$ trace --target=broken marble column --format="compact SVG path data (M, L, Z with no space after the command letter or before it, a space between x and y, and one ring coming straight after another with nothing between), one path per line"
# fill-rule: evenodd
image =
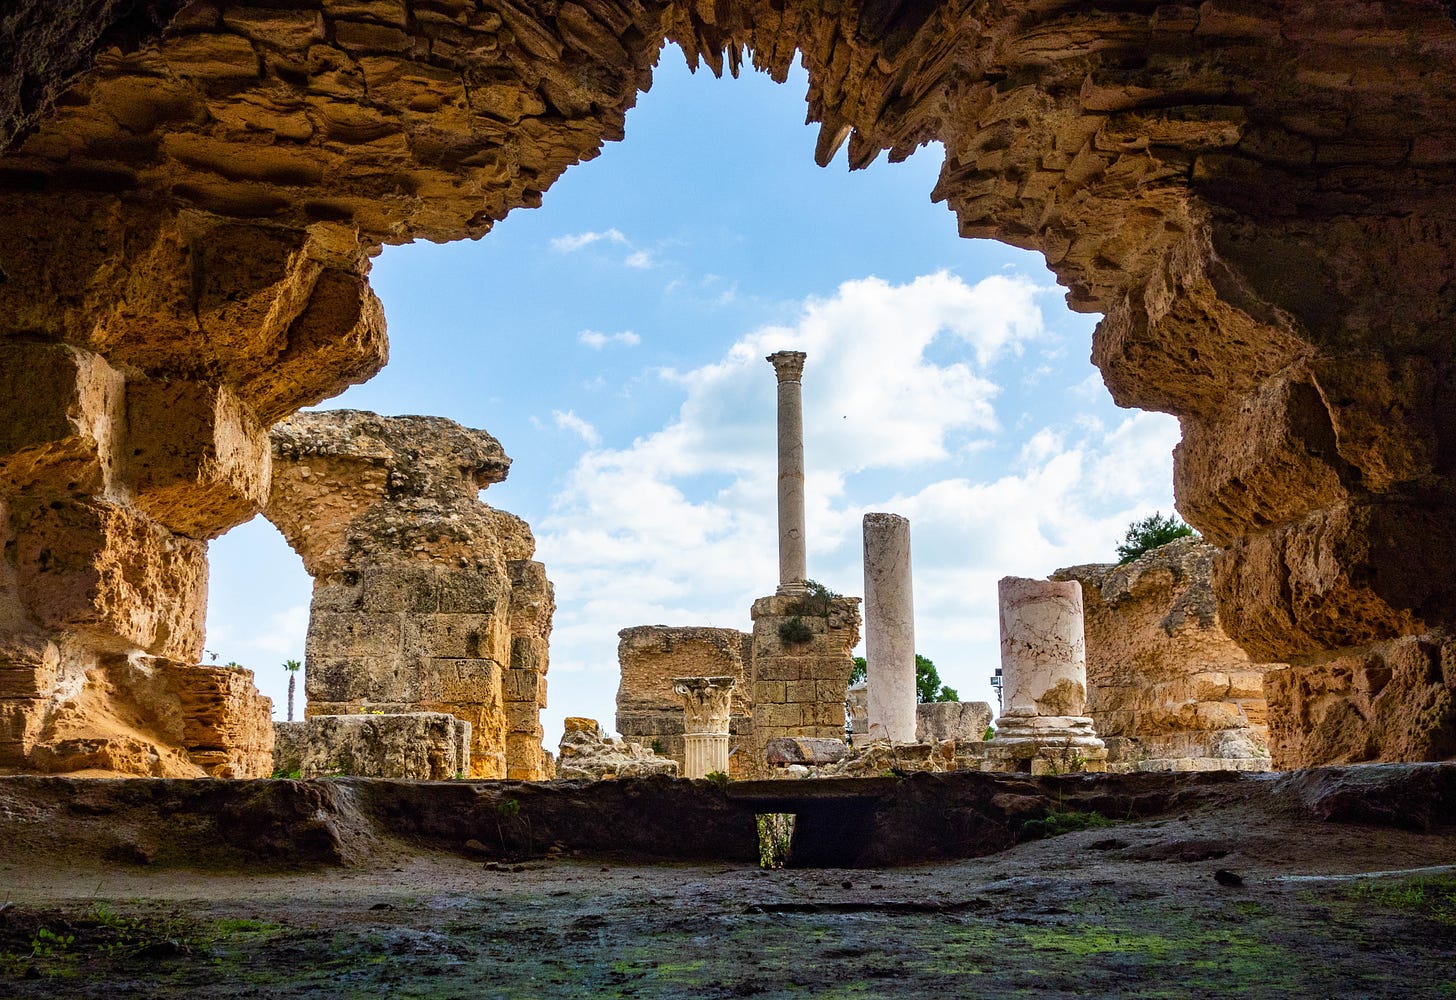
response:
M1086 715L1086 665L1081 586L1075 581L1053 581L1005 577L998 584L1005 709L997 723L995 737L986 746L985 770L1029 771L1035 774L1105 770L1106 747L1095 733L1092 719Z
M917 701L911 555L908 519L891 513L867 513L863 519L864 590L868 696L868 732L871 739L888 739L899 743L916 741L916 707Z
M685 766L683 776L689 778L702 778L711 773L728 774L729 727L731 712L731 694L737 682L733 676L674 677L673 690L682 699L685 716Z
M799 594L804 592L807 575L805 528L804 469L801 384L805 353L797 351L779 351L766 357L773 366L777 375L778 508L780 580L778 594Z

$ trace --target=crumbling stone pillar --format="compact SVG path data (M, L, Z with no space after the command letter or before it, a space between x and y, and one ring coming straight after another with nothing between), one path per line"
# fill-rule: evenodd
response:
M687 778L702 778L711 773L728 774L729 726L732 692L738 682L731 676L674 677L673 689L683 703L686 764L681 774Z
M871 739L887 739L899 742L916 741L916 710L917 700L913 600L909 522L904 517L887 513L867 513L863 519L864 588L868 699L868 734Z
M652 626L629 627L619 632L618 660L620 673L615 726L624 739L652 749L678 762L681 773L686 773L687 755L682 702L674 690L674 679L683 676L732 676L736 682L731 692L727 773L735 779L748 778L748 762L752 754L752 707L748 668L751 658L751 635L730 628Z
M845 729L845 699L853 666L852 651L859 641L859 598L776 595L757 599L752 606L753 753L749 769L752 777L766 776L765 748L769 740L781 737L805 737L843 740Z
M1105 770L1106 748L1094 732L1092 719L1086 716L1086 670L1081 587L1076 581L1048 581L1007 577L998 582L1005 709L997 723L995 737L986 744L986 770L1042 772Z
M274 484L267 514L302 558L315 583L307 644L306 715L445 712L471 723L470 774L478 778L545 778L539 711L544 703L548 640L555 603L541 564L531 561L535 543L524 521L478 502L478 491L506 477L510 462L493 436L435 417L391 417L347 410L300 414L273 428Z
M777 448L778 476L777 483L780 579L778 594L803 594L807 574L804 499L804 454L802 408L802 373L806 356L803 351L779 351L767 357L777 376Z

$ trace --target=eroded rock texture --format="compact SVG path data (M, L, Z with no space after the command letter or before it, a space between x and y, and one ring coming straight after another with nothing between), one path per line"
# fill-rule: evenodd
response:
M479 502L477 492L505 478L511 463L494 437L438 417L382 417L358 410L301 413L272 429L273 491L266 514L300 555L315 583L306 648L307 716L383 713L444 712L471 723L470 775L538 780L547 775L538 710L545 705L548 642L554 608L552 589L541 564L531 560L535 542L525 521Z
M306 779L347 775L412 780L446 780L464 776L469 770L471 724L448 714L432 712L404 714L316 715L302 721L275 723L275 743L272 761L274 775Z
M1140 770L1269 770L1270 764L1264 679L1273 665L1256 663L1224 632L1210 583L1215 548L1196 538L1183 538L1156 549L1125 565L1097 564L1060 569L1052 578L1081 581L1083 595L1087 657L1088 710L1110 751L1110 767Z
M1452 335L1456 228L1456 23L1440 0L1320 3L1211 0L1200 4L853 0L672 0L299 0L285 4L13 2L0 20L0 134L9 145L0 164L0 328L6 380L37 370L42 382L5 395L0 474L13 546L6 558L7 631L31 630L191 659L202 541L259 507L264 427L370 373L384 360L383 319L366 279L368 255L382 243L479 237L513 208L536 205L561 171L623 136L625 111L647 85L664 37L717 73L751 64L782 80L797 52L809 70L808 117L822 125L815 158L826 164L845 143L851 168L940 140L946 159L936 191L966 234L1042 251L1077 310L1103 313L1092 352L1118 402L1178 413L1185 429L1175 471L1181 512L1222 550L1213 579L1228 631L1256 660L1313 666L1329 654L1449 625L1456 616ZM105 568L121 559L156 589L118 602ZM63 563L44 558L60 535Z

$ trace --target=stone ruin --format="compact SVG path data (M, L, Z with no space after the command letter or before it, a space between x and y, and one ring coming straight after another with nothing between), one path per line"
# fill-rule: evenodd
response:
M601 780L659 775L675 776L680 773L679 763L633 741L609 738L603 735L596 720L569 716L565 721L563 734L558 750L556 777L565 780Z
M1216 549L1200 539L1182 538L1155 549L1124 565L1086 565L1056 571L1052 579L1081 582L1084 605L1088 693L1087 710L1109 750L1109 767L1114 770L1264 770L1288 767L1282 747L1269 745L1264 680L1280 664L1256 664L1223 630L1209 580Z
M626 628L619 632L618 658L620 677L616 701L615 728L622 738L677 761L680 773L687 773L683 700L672 689L675 678L686 676L732 676L736 681L731 701L727 774L735 778L748 778L753 717L748 667L752 659L750 635L732 629L701 627L671 627L657 625Z
M402 714L316 715L304 721L275 723L274 775L309 779L344 775L414 780L443 780L466 777L470 772L471 724L446 713L425 712Z
M366 277L381 244L480 237L512 209L536 206L563 171L624 136L625 118L668 40L718 75L753 65L782 82L797 57L809 72L808 117L822 126L814 157L825 165L843 148L852 169L938 141L946 158L935 190L967 237L996 238L1043 254L1077 311L1102 313L1091 353L1117 403L1177 414L1183 430L1174 468L1179 511L1218 549L1211 580L1225 630L1255 662L1288 664L1268 677L1270 732L1298 763L1455 755L1456 497L1456 195L1456 18L1440 1L1177 5L780 3L755 0L537 5L302 1L275 8L167 0L138 4L15 0L8 9L0 70L0 384L0 494L7 537L0 583L4 767L30 768L68 738L53 721L83 691L121 691L155 659L190 692L229 686L197 669L207 541L265 506L271 424L376 372L386 355L383 315ZM236 698L208 723L177 694L154 706L115 702L167 739L135 738L178 755L235 753L217 734L248 731L258 707Z
M460 766L470 777L539 780L549 776L550 762L543 750L539 711L545 705L549 638L555 599L541 563L533 561L534 539L524 520L479 502L478 492L506 477L511 463L494 437L445 419L339 410L298 414L272 429L273 483L266 514L302 559L314 582L306 649L306 718L367 713L443 713L470 723L469 762Z

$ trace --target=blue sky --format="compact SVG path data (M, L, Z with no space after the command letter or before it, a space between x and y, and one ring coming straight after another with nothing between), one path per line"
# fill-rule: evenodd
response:
M993 700L987 679L998 660L995 581L1003 575L1042 576L1063 565L1110 560L1130 520L1172 506L1170 453L1179 433L1173 417L1115 408L1088 358L1094 317L1073 315L1039 256L991 242L958 239L954 215L929 200L943 153L926 146L905 162L849 173L843 153L825 170L813 165L816 128L803 125L807 79L797 71L783 87L747 69L739 81L689 74L677 49L665 49L654 86L628 115L625 139L563 175L536 211L516 211L479 242L387 248L375 261L372 282L386 309L392 361L377 377L323 405L435 415L491 431L514 460L510 478L481 497L528 520L558 597L545 725L553 750L565 715L587 715L613 725L618 629L641 624L749 626L748 604L777 585L774 497L774 376L763 355L782 348L808 351L804 380L810 576L847 595L862 593L860 517L882 509L911 518L918 647L965 700ZM302 659L311 581L277 532L260 518L213 542L207 649L253 668L281 718L287 657Z

